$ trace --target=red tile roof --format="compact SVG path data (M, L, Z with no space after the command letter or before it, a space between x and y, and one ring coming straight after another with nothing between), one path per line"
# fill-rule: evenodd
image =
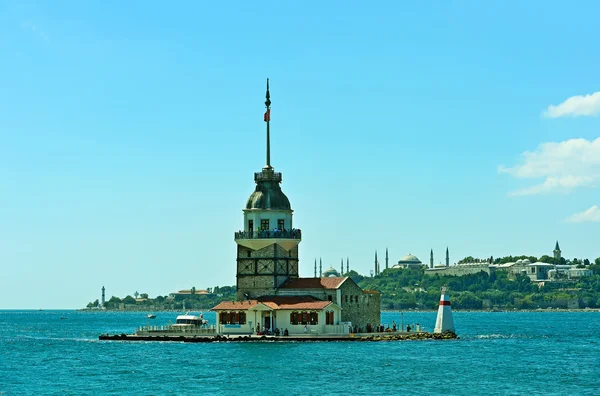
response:
M288 289L336 289L340 287L348 277L327 277L323 278L294 278L287 281L281 288Z
M181 291L170 293L173 295L191 295L192 293L191 289L189 290L179 290ZM207 290L199 289L195 290L195 292L196 295L205 295L209 294Z
M321 310L333 303L330 301L324 301L318 300L311 296L267 296L260 298L260 301L256 300L238 301L240 302L230 301L225 301L212 308L212 310L248 310L259 304L262 304L274 310Z
M213 310L247 310L257 305L259 301L255 300L248 300L244 301L223 301L211 309Z
M268 296L260 298L261 302L270 307L277 307L273 309L297 310L302 309L322 309L333 303L330 301L325 301L319 300L311 296L273 296L269 297Z

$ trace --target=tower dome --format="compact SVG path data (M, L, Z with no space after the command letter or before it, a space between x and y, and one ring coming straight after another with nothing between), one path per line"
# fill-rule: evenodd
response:
M255 178L256 186L255 190L248 199L246 205L246 209L260 209L264 210L268 209L283 210L291 210L290 202L286 195L283 193L279 184L282 178L281 173L272 171L272 168L266 168L261 172L255 174Z

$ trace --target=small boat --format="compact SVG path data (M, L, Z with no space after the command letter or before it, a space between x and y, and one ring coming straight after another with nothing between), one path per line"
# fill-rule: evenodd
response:
M192 316L189 312L184 315L179 315L176 319L176 323L172 325L172 327L179 328L185 327L188 328L193 328L200 327L204 326L208 324L207 320L203 318L202 312L199 316L193 315Z
M61 316L60 319L63 320L64 320L69 318L65 316Z
M152 314L147 314L146 317L148 319L155 319L156 317L156 315Z

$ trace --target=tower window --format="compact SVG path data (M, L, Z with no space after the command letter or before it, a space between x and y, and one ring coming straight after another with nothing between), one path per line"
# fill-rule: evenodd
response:
M269 219L262 219L260 220L261 224L261 230L269 230Z
M284 219L278 219L277 222L277 227L279 230L283 230L284 228L284 223L285 225Z
M249 232L253 232L254 226L253 220L248 220L248 228Z

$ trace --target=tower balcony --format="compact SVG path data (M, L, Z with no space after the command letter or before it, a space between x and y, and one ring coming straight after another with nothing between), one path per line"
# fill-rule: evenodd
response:
M263 169L263 171L261 172L255 172L254 175L254 181L257 182L270 181L274 182L281 183L282 179L282 175L281 172L275 172L271 169Z
M299 244L301 240L301 229L292 229L290 230L273 230L245 231L239 231L234 233L234 239L237 244L250 248L254 250L258 250L273 244L277 244L287 250L289 250Z

